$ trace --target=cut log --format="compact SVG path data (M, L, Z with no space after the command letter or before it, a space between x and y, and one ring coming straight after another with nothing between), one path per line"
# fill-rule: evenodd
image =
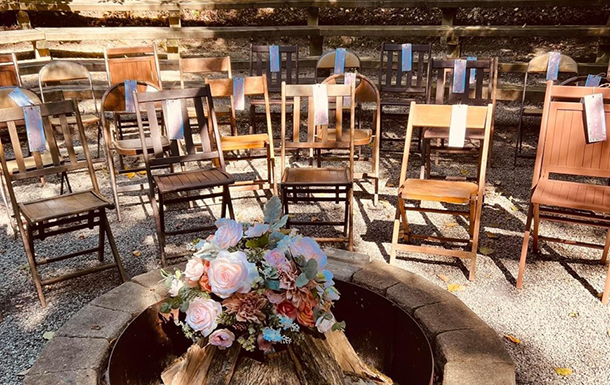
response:
M329 345L325 339L315 337L308 333L303 333L303 341L297 341L287 347L295 364L297 373L302 385L310 385L323 384L334 385L339 384L344 385L345 383L342 369L335 359Z
M232 379L229 385L272 385L301 384L295 372L294 364L287 350L270 354L266 357L264 363L260 362L248 357L242 357L239 361Z
M230 383L235 371L241 349L241 346L236 342L231 348L224 350L218 350L216 353L213 361L209 368L207 375L206 385L227 385Z
M183 357L172 364L161 375L164 385L182 385L205 384L208 370L218 349L210 345L203 347L198 343L191 346Z

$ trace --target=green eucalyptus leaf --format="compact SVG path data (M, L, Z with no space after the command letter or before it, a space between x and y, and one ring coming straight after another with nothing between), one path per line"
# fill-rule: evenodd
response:
M172 307L168 302L163 302L160 308L160 311L163 313L169 313L172 309Z
M277 280L266 280L265 283L266 287L272 290L276 290L276 291L280 290L280 282ZM298 280L297 283L298 285Z
M250 249L258 248L259 247L259 243L257 239L251 239L246 242L246 247Z
M337 322L333 324L332 329L332 331L345 331L346 325L345 321L340 321L342 322Z
M308 280L310 280L314 279L317 275L318 269L318 264L317 262L314 258L310 258L302 269L304 274L306 275Z
M282 205L280 200L277 196L273 196L264 206L264 222L268 224L273 225L280 220L282 212Z
M183 302L180 306L180 308L179 308L181 312L186 313L186 310L187 312L189 306L189 302Z
M296 282L296 286L298 287L302 287L306 285L310 280L311 279L308 279L305 273L301 273L298 278Z

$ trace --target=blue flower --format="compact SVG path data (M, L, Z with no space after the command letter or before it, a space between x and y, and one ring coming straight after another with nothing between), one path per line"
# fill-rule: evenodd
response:
M273 342L281 342L283 341L283 337L281 334L280 330L275 329L267 327L263 329L263 337L266 341Z

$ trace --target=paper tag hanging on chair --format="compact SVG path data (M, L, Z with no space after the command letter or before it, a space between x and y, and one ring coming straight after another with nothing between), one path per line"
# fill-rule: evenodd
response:
M24 118L29 148L31 152L38 152L43 153L46 149L46 141L40 106L23 106Z
M584 115L583 113L587 143L595 143L607 140L607 135L606 118L604 109L603 94L599 93L585 96L583 99Z
M272 45L270 46L269 47L269 60L270 72L275 73L280 72L280 63L279 46L277 45Z
M30 98L20 89L16 88L8 95L18 106L22 107L29 106L34 104Z
M312 85L313 89L314 115L314 125L326 125L329 123L328 102L328 98L327 89L325 84L316 84Z
M469 84L475 84L476 82L476 71L475 67L470 69ZM476 61L477 59L477 57L473 56L469 56L468 58L467 56L467 61Z
M346 72L344 75L344 84L347 85L355 84L356 80L356 73L354 72ZM343 98L343 105L347 107L351 107L351 97L347 96Z
M182 105L182 101L179 99L169 99L165 101L164 112L165 120L168 138L171 140L180 140L184 139L184 127Z
M130 112L136 112L134 97L133 96L133 92L137 92L137 80L124 80L125 98L125 111Z
M585 84L585 87L597 87L600 85L601 81L601 77L602 76L589 74L587 77Z
M456 147L463 148L465 139L466 131L468 105L453 105L452 108L450 124L449 130L449 134L448 147Z
M546 81L550 80L554 81L557 80L558 76L561 58L561 54L558 52L550 52L549 55L547 68Z
M334 72L332 73L336 74L340 74L345 72L345 66L346 52L345 48L337 48L335 52Z
M245 96L244 77L233 77L233 107L235 110L242 111L245 109Z
M401 49L401 68L402 72L407 72L412 70L412 44L408 43L406 44L402 44Z
M467 61L462 59L456 59L454 62L453 77L452 88L452 92L460 94L465 92L466 82L466 67Z

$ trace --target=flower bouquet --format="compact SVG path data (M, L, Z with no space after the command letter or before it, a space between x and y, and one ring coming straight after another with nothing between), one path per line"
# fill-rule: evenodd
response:
M220 219L216 222L217 232L205 240L198 240L189 246L195 253L187 263L185 271L176 270L173 274L162 271L170 297L161 305L161 313L173 313L175 322L182 327L184 334L195 341L223 349L230 348L236 340L247 351L259 350L265 353L272 353L278 344L290 344L303 338L303 328L325 333L334 330L344 330L345 322L336 322L331 310L334 302L339 299L339 293L334 286L332 273L325 269L327 257L314 239L297 235L295 231L283 229L288 216L281 216L281 201L273 196L264 207L264 223L244 224L228 219Z

